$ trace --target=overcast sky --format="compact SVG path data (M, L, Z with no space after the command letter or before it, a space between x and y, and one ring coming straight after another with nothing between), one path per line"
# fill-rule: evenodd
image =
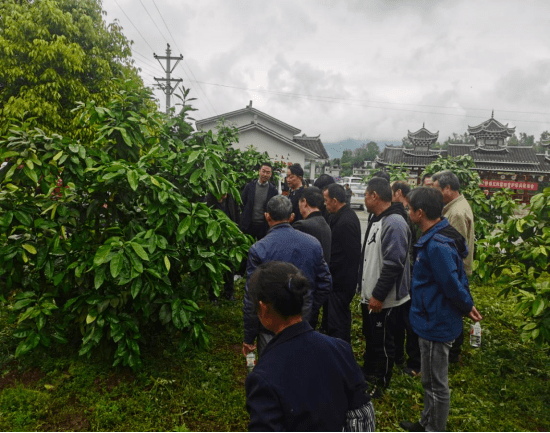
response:
M423 123L432 132L439 131L441 142L454 132L461 133L489 118L494 108L496 119L538 139L542 131L550 129L550 1L546 0L448 0L272 0L103 0L107 23L118 19L127 37L133 41L134 58L146 84L153 85L153 76L164 77L164 72L152 54L165 55L166 43L170 43L173 57L183 53L184 59L173 72L197 99L195 118L202 119L243 108L252 100L254 107L313 136L320 135L323 142L335 142L349 138L380 141L401 140L407 133L421 128ZM156 91L163 111L165 98L161 91Z

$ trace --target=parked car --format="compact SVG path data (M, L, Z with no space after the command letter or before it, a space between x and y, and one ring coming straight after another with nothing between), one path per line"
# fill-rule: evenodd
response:
M360 210L364 210L364 192L366 188L366 185L362 183L362 178L358 177L344 177L338 183L342 185L349 184L353 194L351 198L350 206L358 206Z

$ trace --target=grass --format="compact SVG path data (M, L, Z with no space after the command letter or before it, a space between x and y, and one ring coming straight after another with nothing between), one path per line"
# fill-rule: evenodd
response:
M90 362L79 358L74 346L60 346L47 351L36 351L24 359L12 358L17 342L11 335L14 326L7 323L8 310L5 305L0 308L0 431L11 431L242 431L247 429L248 417L245 407L244 383L246 372L245 360L240 352L242 339L242 280L237 286L238 302L220 301L219 307L203 301L212 343L209 351L190 350L181 354L168 338L161 336L143 352L143 369L137 373L125 368L112 368L109 362L93 358ZM462 365L450 369L451 409L447 428L451 431L547 431L550 427L550 365L548 351L520 341L516 328L518 319L511 315L513 301L497 297L498 289L482 285L472 289L477 306L484 317L482 348L473 350L465 341ZM423 392L419 379L400 374L396 370L390 388L382 399L375 402L378 431L396 431L400 420L418 418L422 409ZM362 343L358 300L354 302L353 344L357 359L361 359Z

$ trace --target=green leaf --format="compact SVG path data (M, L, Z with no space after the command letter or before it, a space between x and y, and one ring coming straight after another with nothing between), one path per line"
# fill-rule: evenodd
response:
M22 244L22 248L23 248L28 252L31 254L37 254L37 250L36 249L33 245L29 244Z
M141 278L136 278L133 282L131 288L131 294L133 299L135 299L139 293L142 287L143 282L142 282Z
M111 251L112 245L101 245L103 246L99 247L94 257L94 265L95 267L99 266L105 262Z
M53 161L56 161L60 159L63 154L63 151L59 151L53 158Z
M27 166L26 165L23 169L23 171L28 178L30 179L36 184L38 183L38 179L37 175L34 170L31 169Z
M162 324L164 325L171 321L172 320L172 316L170 306L170 304L163 304L159 312L159 320L160 318Z
M130 244L135 252L141 259L145 261L149 261L149 258L147 254L141 245L135 242L130 242Z
M532 312L533 316L537 316L543 312L545 308L545 304L543 299L541 298L537 298L533 303L532 308Z
M197 181L203 173L203 171L201 170L195 170L191 176L189 182L189 183L193 184L197 184Z
M120 273L122 269L123 263L123 256L122 252L120 252L117 254L111 259L110 264L110 271L113 278L116 278Z
M18 310L23 308L35 302L35 300L33 299L23 299L16 302L13 307L14 310Z
M201 152L202 151L199 150L191 152L187 161L188 165L189 164L195 161L199 156Z
M15 357L18 357L25 354L29 352L33 349L39 344L40 340L40 335L33 331L25 340L18 345L16 350Z
M170 272L170 267L171 267L169 258L167 257L169 256L164 256L164 262L168 272L169 270Z
M181 221L177 229L177 234L180 235L184 235L187 231L189 228L191 224L191 216L189 215Z
M127 172L127 177L130 187L135 191L136 191L138 187L139 177L136 171L135 170L131 170Z
M20 211L16 211L15 210L14 215L19 222L23 225L29 227L33 226L32 225L32 220L31 216L24 212Z
M94 283L95 289L97 290L103 283L105 279L105 274L106 266L101 266L95 270Z

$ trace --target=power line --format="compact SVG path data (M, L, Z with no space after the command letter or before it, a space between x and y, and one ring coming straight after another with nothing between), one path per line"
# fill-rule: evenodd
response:
M313 96L294 93L259 89L254 89L243 87L226 85L222 84L195 81L195 82L210 85L248 91L252 91L260 93L265 93L274 94L287 97L291 97L329 103L336 103L344 105L357 106L363 107L384 109L389 110L411 112L424 114L443 115L447 116L464 117L484 119L485 117L480 116L453 114L455 113L443 113L414 110L410 110L397 108L376 106L373 105L349 103L344 101L361 101L372 102L370 101L347 98L339 98L319 96ZM547 124L548 122L528 120L502 119L503 120L511 122L523 122ZM377 102L398 105L424 106L414 104L382 102ZM528 112L522 112L499 110L497 111L523 114L528 114ZM429 107L450 109L448 108L460 109L455 107L433 106L427 106ZM471 110L485 110L483 109L476 109L472 108ZM538 114L549 114L547 113L535 113ZM470 110L465 108L461 108L465 110Z
M142 1L143 0L139 0L142 6L153 23L161 35L164 39L167 44L169 43L167 39L158 26L147 9L146 8Z
M327 100L324 102L341 101L352 101L372 103L397 105L401 105L425 107L451 109L455 109L483 111L489 111L493 109L481 108L453 107L445 106L429 105L393 102L379 101L375 101L353 98L340 98L324 96L306 95L297 93L258 89L220 84L216 83L199 82L203 84L237 89L242 90L252 91L260 93L269 93L284 96L294 96L308 99L315 98L320 101ZM508 110L496 110L500 112L523 114L550 115L550 113L536 112L510 111Z
M136 30L152 51L155 51L144 37L139 30L133 23L125 12L119 4L117 0L114 0L117 5L121 10L128 20Z

